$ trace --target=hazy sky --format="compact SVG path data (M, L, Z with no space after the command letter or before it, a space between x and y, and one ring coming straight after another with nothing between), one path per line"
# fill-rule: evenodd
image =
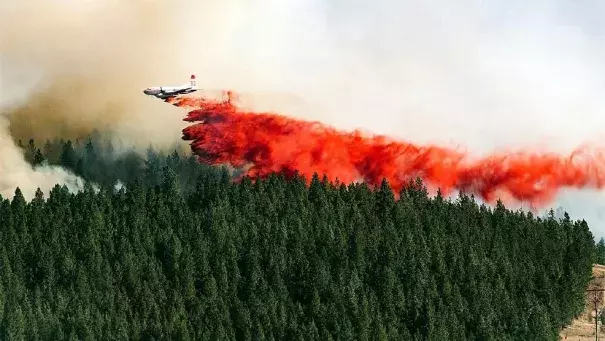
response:
M115 103L111 119L120 133L143 143L156 139L166 141L180 138L180 110L140 95L144 86L186 83L190 73L198 74L198 86L210 89L229 89L249 94L248 104L259 109L272 109L303 118L318 120L346 129L360 128L420 143L434 143L458 146L478 155L505 148L537 147L566 152L585 142L600 141L605 133L605 72L604 27L605 1L520 1L290 0L183 0L128 3L114 0L67 1L9 0L0 5L0 21L8 25L0 37L12 37L1 51L8 59L43 70L44 81L27 83L48 85L81 75L86 82L70 99L83 98L61 122L97 122L106 103ZM564 193L558 202L575 218L585 217L597 237L605 236L605 196L598 192ZM87 103L95 103L93 114L81 109ZM61 86L49 91L57 96L69 87ZM32 113L42 118L37 106Z

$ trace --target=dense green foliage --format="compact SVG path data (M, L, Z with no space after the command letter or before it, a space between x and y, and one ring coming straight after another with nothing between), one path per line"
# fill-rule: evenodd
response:
M342 186L313 178L308 187L300 177L289 181L277 176L253 183L247 178L235 184L226 171L198 164L193 158L174 154L165 158L150 150L145 162L134 153L111 157L100 143L49 143L39 152L33 141L24 147L31 163L59 163L102 186L98 192L90 186L75 195L58 185L46 195L40 192L28 203L17 188L14 198L0 200L0 303L0 339L169 340L557 340L557 331L583 309L584 290L590 278L594 249L593 237L584 221L555 218L553 214L544 219L519 211L510 211L500 204L494 209L475 203L472 197L462 195L455 201L429 197L420 182L411 183L396 200L387 182L374 191L361 184ZM126 186L114 190L116 179L121 179Z
M599 242L596 245L595 263L603 265L605 265L605 238L600 238Z

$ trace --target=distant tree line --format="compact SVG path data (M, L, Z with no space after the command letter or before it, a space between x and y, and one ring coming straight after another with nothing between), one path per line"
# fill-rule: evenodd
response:
M602 265L605 265L605 238L602 237L597 243L596 246L595 259L595 263Z
M275 174L261 181L233 182L227 170L200 164L192 157L176 153L164 155L151 149L143 156L134 153L112 154L105 143L94 139L85 142L49 141L38 148L34 140L22 144L29 162L59 164L102 187L96 192L89 184L83 192L72 194L58 184L48 193L38 192L29 203L17 188L13 198L0 198L0 302L0 339L13 340L377 340L558 340L558 331L584 309L584 295L597 249L586 222L555 218L553 211L547 218L505 208L500 202L494 209L476 203L473 197L462 194L457 200L446 200L440 195L430 197L421 181L411 182L396 200L386 180L379 189L369 189L365 184L339 185L317 175L308 182L299 177L289 180ZM119 179L126 187L113 189Z

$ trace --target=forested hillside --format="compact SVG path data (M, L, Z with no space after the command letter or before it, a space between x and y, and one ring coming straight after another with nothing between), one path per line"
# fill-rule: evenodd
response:
M456 202L428 196L421 182L411 183L396 200L387 182L374 191L363 185L337 185L313 177L308 187L300 177L288 181L277 175L255 183L246 178L235 184L226 171L198 164L192 157L173 154L165 157L150 150L145 160L133 152L114 157L99 140L76 143L65 141L23 144L29 162L61 164L101 186L98 192L91 187L76 195L57 185L49 194L40 192L28 203L17 188L14 198L4 198L0 203L0 302L1 340L128 340L556 340L560 329L584 309L584 294L596 252L593 237L585 222L551 217L544 219L519 211L512 212L500 204L494 209L476 204L472 197L462 195ZM126 185L115 190L117 180Z

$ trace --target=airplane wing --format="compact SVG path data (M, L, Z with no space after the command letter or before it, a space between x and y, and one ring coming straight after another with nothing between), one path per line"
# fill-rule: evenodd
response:
M191 88L177 88L175 89L162 90L164 95L175 96L181 94L188 93L190 89Z
M179 94L175 94L170 93L166 94L159 94L155 96L157 97L164 100L175 97Z

